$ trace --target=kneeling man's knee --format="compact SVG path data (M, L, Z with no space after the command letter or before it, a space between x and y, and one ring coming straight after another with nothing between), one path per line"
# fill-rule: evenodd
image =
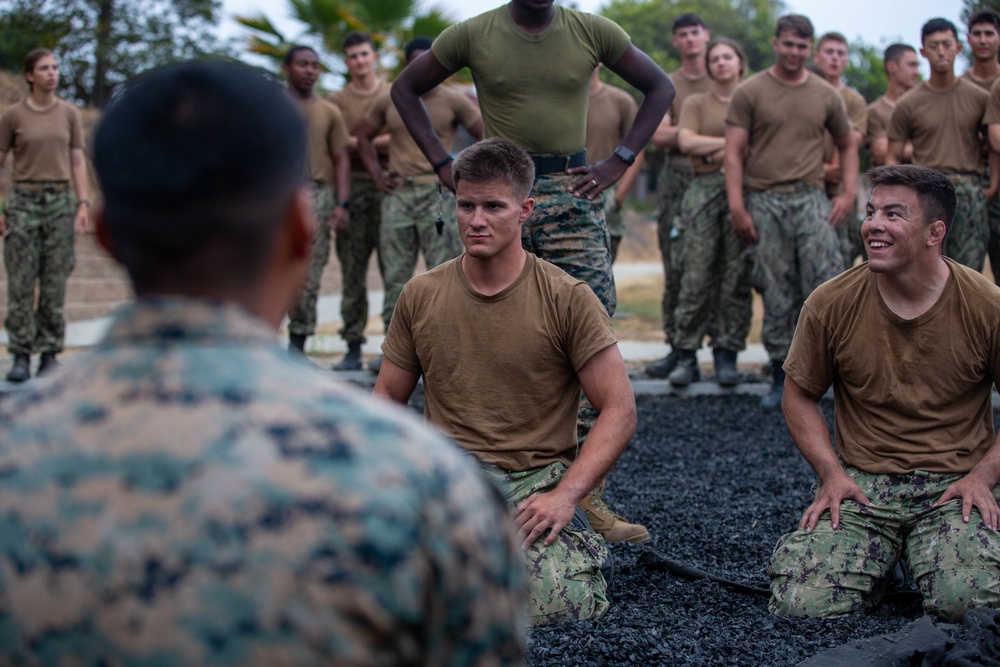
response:
M960 622L968 610L979 607L1000 608L1000 591L997 586L998 573L982 569L951 569L932 572L918 582L924 594L923 608L926 613L935 615L948 622Z

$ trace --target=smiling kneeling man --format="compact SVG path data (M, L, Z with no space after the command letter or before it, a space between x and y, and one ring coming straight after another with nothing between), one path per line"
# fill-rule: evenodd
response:
M382 349L385 355L374 393L405 404L423 374L426 417L477 458L483 471L499 486L512 506L529 571L529 617L534 624L601 617L608 608L604 570L609 557L603 538L592 530L577 503L599 483L618 459L636 429L635 399L607 312L588 285L521 248L521 228L533 211L534 164L529 155L514 143L496 136L465 149L454 162L458 227L465 254L409 281L401 292ZM585 446L577 452L576 419L581 387L599 414Z
M793 440L819 477L814 500L802 516L797 530L779 540L769 567L772 586L771 610L779 615L836 616L862 611L876 605L884 579L902 559L922 592L924 611L955 622L973 607L1000 607L1000 509L1000 450L994 432L990 391L1000 377L1000 289L982 275L943 256L940 250L956 209L956 192L947 178L930 169L914 166L877 167L868 175L873 187L862 232L869 260L820 286L804 304L787 361L783 409ZM834 388L836 452L818 402L832 384Z

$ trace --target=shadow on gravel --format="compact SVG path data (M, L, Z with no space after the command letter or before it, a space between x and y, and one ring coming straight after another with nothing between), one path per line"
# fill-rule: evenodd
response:
M532 665L793 665L841 644L901 630L922 615L919 603L908 597L883 603L873 614L843 619L778 619L767 612L765 596L742 594L710 580L690 580L672 575L662 565L663 558L760 589L768 588L766 564L777 538L793 529L808 503L814 474L798 453L787 432L782 415L761 413L756 396L688 398L640 396L637 400L639 416L637 435L610 476L605 498L616 511L647 526L654 540L645 546L611 545L618 569L610 590L613 605L606 616L598 622L580 622L534 629L528 640ZM829 421L833 402L822 402Z

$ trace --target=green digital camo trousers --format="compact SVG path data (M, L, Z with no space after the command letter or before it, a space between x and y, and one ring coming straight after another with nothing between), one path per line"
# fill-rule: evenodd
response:
M918 471L908 475L870 474L845 465L845 470L872 503L868 507L849 500L841 504L841 525L833 531L829 513L824 513L811 534L800 529L779 539L768 568L772 592L769 609L779 615L835 617L867 610L879 602L883 581L901 557L908 563L910 571L924 598L923 610L955 623L972 607L1000 607L1000 534L986 527L975 508L969 523L962 521L962 499L954 499L936 508L934 504L948 486L963 476L955 474L940 474ZM1000 486L993 488L994 495L1000 499Z
M794 192L777 192L772 190L746 193L746 204L760 240L745 251L751 260L751 286L762 294L764 309L761 339L772 360L782 361L786 358L803 302L816 287L839 274L844 267L837 235L828 222L830 203L823 190L799 185Z
M988 215L989 203L980 182L962 182L954 183L957 200L957 206L953 223L948 229L944 243L943 254L976 271L981 271L984 266L990 234Z
M664 292L662 302L663 325L666 343L673 344L675 325L674 318L680 287L681 278L678 266L679 243L677 239L684 221L679 218L683 196L692 179L690 160L687 156L668 154L658 177L657 188L658 213L657 224L658 241L664 269Z
M610 256L610 242L604 215L603 199L599 197L592 200L576 197L569 192L568 186L579 177L556 173L541 175L536 179L531 195L536 203L529 219L522 227L522 246L528 251L558 266L575 278L587 282L611 316L615 312L616 296Z
M4 258L8 281L6 328L9 340L8 349L12 354L59 353L63 347L65 330L64 307L67 280L75 265L74 232L75 202L67 183L38 183L38 190L15 185L4 202L7 231L4 240ZM35 309L36 285L38 289L38 303Z
M298 300L289 313L289 333L310 336L314 334L317 321L317 303L322 275L329 259L331 232L329 221L334 209L334 195L332 187L328 184L314 181L310 186L315 223L315 227L311 250L309 271Z
M529 620L535 626L571 620L595 619L604 615L610 606L606 595L607 583L601 569L609 557L604 539L588 527L584 529L571 524L561 530L556 540L549 546L544 546L544 537L540 538L525 551L529 580ZM513 509L532 495L553 490L565 473L566 467L558 462L541 468L520 472L508 472L494 466L482 465L485 473L502 492Z
M995 283L1000 285L1000 194L993 201L989 203L988 214L989 242L988 240L988 254Z
M675 317L675 336L672 344L677 349L698 350L705 335L712 335L712 347L737 351L744 349L751 318L751 289L749 283L749 264L742 254L746 247L732 229L723 173L718 173L694 177L683 197L680 216L685 222L679 239L678 268L681 278Z
M606 189L602 194L604 202L604 209L607 226L610 238L611 250L611 262L613 264L617 256L618 249L626 231L621 210L617 200L616 192L617 188L613 186Z
M857 257L865 262L867 256L861 234L862 218L852 212L836 229L845 270L853 266Z
M380 274L383 270L381 254L379 250L379 231L381 215L381 194L368 176L353 175L351 181L350 212L350 223L347 231L336 235L335 243L337 256L341 266L342 286L341 316L343 325L339 333L348 344L362 344L365 340L364 333L368 317L368 299L366 281L368 266L372 252L377 252Z
M382 218L379 244L385 285L385 293L382 317L387 331L396 302L405 283L412 278L418 260L418 252L422 252L428 270L463 253L463 247L457 229L455 197L449 191L435 182L419 184L407 181L391 195L382 198ZM436 223L440 213L444 225L439 233Z

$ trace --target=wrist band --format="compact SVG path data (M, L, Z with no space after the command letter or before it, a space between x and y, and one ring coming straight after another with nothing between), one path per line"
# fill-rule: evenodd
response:
M439 174L440 170L454 160L449 154L448 156L437 163L433 166L433 170L435 174Z
M92 206L92 204L91 200L87 199L81 199L78 201L78 205L82 204L88 207L88 208Z

